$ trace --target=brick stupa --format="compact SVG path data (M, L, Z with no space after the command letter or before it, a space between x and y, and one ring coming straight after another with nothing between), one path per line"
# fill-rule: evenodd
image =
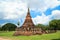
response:
M35 26L31 18L29 8L28 9L27 15L25 21L21 27L17 28L16 27L16 32L14 34L15 36L22 35L33 35L38 34L42 34L42 29L39 27L35 27Z

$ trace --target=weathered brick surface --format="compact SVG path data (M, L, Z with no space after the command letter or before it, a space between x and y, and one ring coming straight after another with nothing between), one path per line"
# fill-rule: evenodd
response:
M42 34L43 33L41 28L37 28L35 27L33 22L32 21L30 14L29 7L28 10L26 18L24 24L20 27L22 28L17 28L15 33L13 34L17 36L18 35L31 35Z

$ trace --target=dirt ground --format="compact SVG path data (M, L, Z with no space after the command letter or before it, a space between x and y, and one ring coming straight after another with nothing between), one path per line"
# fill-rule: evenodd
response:
M9 39L0 37L0 40L11 40Z

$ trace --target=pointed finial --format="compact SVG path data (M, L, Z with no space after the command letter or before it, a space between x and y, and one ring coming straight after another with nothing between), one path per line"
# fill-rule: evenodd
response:
M28 11L29 13L29 9L28 7Z
M28 13L29 11L29 2L28 4Z

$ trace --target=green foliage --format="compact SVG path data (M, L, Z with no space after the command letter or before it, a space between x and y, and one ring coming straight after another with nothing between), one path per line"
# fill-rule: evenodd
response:
M0 26L0 32L2 29L1 24Z
M0 27L0 32L2 29L2 27Z
M3 24L2 29L4 31L14 31L15 30L17 26L11 23L8 23L4 25Z
M38 24L37 23L36 27L39 27L43 29L44 30L48 30L49 26L48 25Z
M53 20L49 22L50 29L53 30L51 29L56 30L60 30L60 20Z
M19 27L20 23L19 20L17 24Z

